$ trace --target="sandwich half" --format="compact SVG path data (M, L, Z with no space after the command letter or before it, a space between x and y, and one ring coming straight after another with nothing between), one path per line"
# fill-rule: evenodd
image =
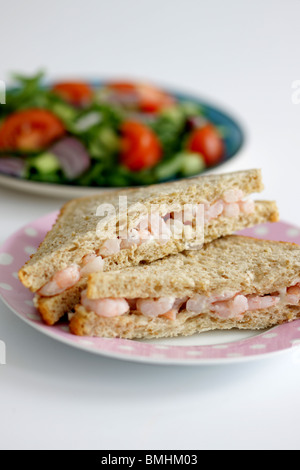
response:
M269 328L273 326L300 318L300 246L292 244L260 240L239 236L228 236L205 246L201 251L181 253L155 262L150 265L142 265L114 273L92 274L89 279L88 287L82 294L81 302L76 308L75 314L70 315L70 329L73 334L108 338L145 339L191 335L215 329L226 330L234 328L255 330Z
M203 244L247 227L266 222L277 222L278 212L275 202L255 202L249 199L249 195L263 191L263 184L260 170L251 170L222 175L206 176L183 181L139 189L116 191L71 201L64 206L53 229L49 232L37 251L19 272L19 277L24 286L37 294L35 302L45 322L50 325L55 323L78 303L82 291L86 288L87 276L94 272L111 271L136 265L142 262L150 262L187 250L199 249Z

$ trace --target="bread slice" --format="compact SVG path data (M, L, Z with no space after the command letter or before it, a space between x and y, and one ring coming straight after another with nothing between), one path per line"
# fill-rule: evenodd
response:
M256 202L255 207L255 212L246 216L242 216L237 219L227 219L223 218L222 222L212 221L206 228L205 235L205 239L207 243L224 235L231 234L244 228L253 226L267 222L276 222L278 219L278 211L275 202ZM53 325L59 321L61 317L73 310L76 305L80 302L81 292L87 288L87 277L72 288L61 294L50 298L36 296L35 303L44 321L49 325ZM127 254L128 258L136 256L131 263L145 261L150 262L171 254L181 252L183 248L179 240L174 240L172 245L155 245L150 251L143 245L137 254L133 249ZM116 274L111 274L112 279L116 279ZM115 269L119 269L116 264ZM113 267L106 267L108 269Z
M74 310L74 307L80 302L81 294L87 287L87 278L82 278L75 286L58 295L51 297L43 297L36 295L34 299L34 303L40 314L43 320L47 325L52 326L58 322L64 315Z
M178 182L122 191L114 191L99 195L71 201L64 206L53 229L49 232L37 251L19 272L19 277L24 286L35 292L51 280L54 274L72 264L79 264L85 255L93 253L99 249L105 241L114 237L116 226L124 224L124 215L128 220L128 229L135 228L144 212L148 213L153 206L157 206L160 215L178 210L178 205L193 204L200 204L208 201L212 203L220 199L226 191L233 189L241 189L245 196L262 191L263 187L260 169L245 171L220 175L203 176ZM150 262L168 255L179 252L186 248L185 244L180 240L171 240L163 245L158 243L144 244L120 252L105 259L104 271L135 265L142 261ZM207 226L206 242L247 226L250 222L247 217L240 218L237 222L220 217ZM116 214L107 216L100 227L97 214L97 208L104 204L111 204L116 210ZM127 197L128 211L119 210L119 197ZM273 221L277 220L278 214L273 205ZM262 216L259 221L265 221L268 217Z
M92 274L89 279L87 295L90 299L117 298L136 299L155 299L163 297L190 298L197 294L205 297L220 296L230 292L247 296L255 295L260 297L273 295L300 282L300 246L292 244L260 240L239 236L229 236L215 241L196 252L186 252L169 257L146 266L142 265L114 273ZM70 329L73 334L80 335L124 338L128 339L169 337L181 335L189 335L214 329L255 329L268 328L277 324L294 320L300 317L300 303L293 306L281 301L273 307L248 311L242 316L224 318L214 312L207 305L200 313L190 312L184 305L174 321L161 317L150 318L134 310L121 316L106 318L100 316L80 305L76 306L76 313L71 318Z
M92 312L88 312L83 306L78 306L75 313L70 322L70 330L74 335L109 338L136 339L153 339L183 336L190 336L196 334L214 330L228 330L232 329L251 330L267 329L277 325L293 321L300 318L300 306L293 306L275 307L263 310L252 311L251 314L246 314L241 320L233 319L221 319L208 313L204 313L200 315L194 315L185 311L178 314L175 322L162 317L150 318L133 313L129 315L111 318L100 317Z
M295 279L300 279L300 246L289 243L261 240L242 236L232 235L217 240L204 246L202 250L186 252L171 256L148 265L141 265L111 273L97 273L90 275L88 285L88 298L93 299L123 297L129 299L142 298L175 297L190 297L199 292L204 295L209 296L214 294L219 295L226 291L242 292L246 295L254 294L265 295L279 290L284 287L292 285Z

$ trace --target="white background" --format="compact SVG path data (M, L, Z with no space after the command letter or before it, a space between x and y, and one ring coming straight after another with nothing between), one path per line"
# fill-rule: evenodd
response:
M300 105L292 103L292 83L300 78L299 54L300 34L300 2L296 0L209 0L64 0L40 1L0 0L0 79L7 80L11 71L34 72L43 66L51 77L134 77L145 78L197 94L230 110L241 120L247 132L247 143L240 155L226 170L259 167L263 169L266 188L264 197L278 200L282 219L300 225L299 201L300 143ZM300 449L299 431L300 357L291 352L273 358L240 365L205 367L159 367L138 365L101 358L61 345L33 330L13 315L0 303L0 338L5 341L7 349L7 365L0 367L0 447L6 449L26 448L165 449ZM0 244L24 224L61 206L62 200L31 196L0 188Z

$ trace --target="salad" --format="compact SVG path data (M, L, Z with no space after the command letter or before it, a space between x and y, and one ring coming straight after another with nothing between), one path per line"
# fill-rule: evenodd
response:
M221 130L208 120L201 106L192 102L182 101L167 92L149 84L130 82L110 82L96 86L82 82L61 82L48 86L44 85L44 74L40 73L33 77L16 76L17 86L7 92L6 104L0 106L0 173L33 181L61 184L102 187L117 187L154 184L180 177L192 176L220 163L225 158L225 145Z

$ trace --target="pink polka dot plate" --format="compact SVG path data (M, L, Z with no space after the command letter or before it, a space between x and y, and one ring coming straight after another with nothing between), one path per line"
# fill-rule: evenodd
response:
M147 341L136 341L83 337L74 336L69 331L67 323L61 323L51 328L44 324L32 303L33 295L23 287L18 279L17 272L27 259L37 248L55 221L57 214L52 213L31 223L14 234L0 249L0 295L4 303L20 318L43 334L63 343L85 351L112 358L145 363L165 365L171 364L182 365L193 365L216 364L239 362L266 357L294 348L299 350L300 342L300 320L290 323L275 327L267 331L221 331L204 333L190 337ZM300 244L300 229L289 224L281 222L276 224L267 224L243 231L242 234L255 237L280 241L287 241Z

